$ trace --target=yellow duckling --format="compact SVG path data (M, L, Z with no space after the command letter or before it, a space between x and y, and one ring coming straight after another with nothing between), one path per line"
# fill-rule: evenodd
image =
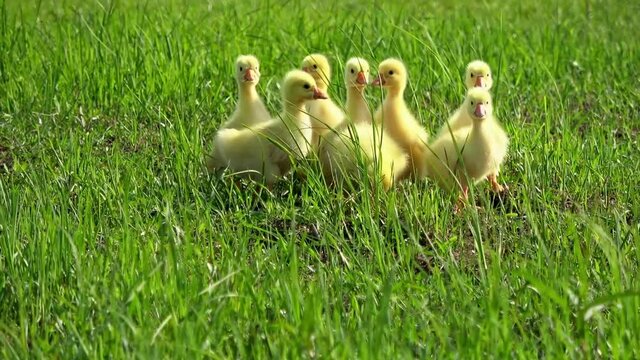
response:
M347 90L347 108L348 118L336 132L327 134L319 149L319 155L325 177L332 182L352 179L355 175L360 174L359 165L365 165L370 179L381 179L384 190L390 189L407 167L408 163L407 155L399 145L389 136L379 128L374 128L371 123L371 113L364 97L364 91L369 79L369 65L367 61L361 58L352 58L347 61L345 72L345 83Z
M355 123L364 123L371 124L372 120L372 115L370 110L364 97L364 91L369 81L370 71L369 63L364 59L355 57L348 60L346 64L345 77L345 83L347 92L346 107L348 119Z
M494 83L491 75L491 70L488 64L480 60L476 60L468 63L465 74L465 85L467 89L478 88L483 88L489 91ZM463 104L448 120L435 137L438 138L445 134L449 134L463 128L472 126L473 121L468 112L464 108ZM497 192L502 192L505 188L497 182L497 177L500 171L499 166L494 173L488 175L487 177L491 184L493 190Z
M460 187L462 193L459 201L468 199L468 178L474 183L479 182L490 174L495 173L506 157L509 141L507 135L494 117L491 95L485 88L473 88L468 91L462 108L472 120L472 126L460 129L450 134L445 134L435 140L427 157L427 169L430 177L442 187L450 191ZM496 178L488 179L493 182Z
M260 77L259 63L257 57L250 55L241 55L236 59L235 66L236 79L239 91L236 109L227 122L223 124L221 128L240 129L254 126L262 122L268 121L271 117L259 95L256 90L256 85L258 84Z
M228 168L255 180L263 178L266 184L270 185L290 170L292 164L291 156L300 159L307 155L312 134L310 119L305 110L305 105L308 100L321 99L327 98L323 91L319 90L312 76L299 70L292 70L285 77L282 85L283 112L281 116L260 124L253 128L241 129L221 129L214 138L214 151L207 165L210 170Z
M408 74L405 65L398 59L387 59L380 64L378 70L379 74L371 85L384 87L387 91L387 95L375 114L374 119L376 124L382 124L383 129L409 154L409 166L407 174L403 174L402 178L408 175L416 179L424 178L427 174L425 166L426 162L428 134L415 118L408 108L403 97L404 91L406 87Z
M465 85L467 90L476 87L483 88L487 90L491 89L493 82L491 75L491 70L488 64L480 60L476 60L469 63L466 68L465 75ZM453 114L437 133L436 137L439 137L446 133L452 132L464 127L472 126L472 119L465 110L461 107L454 112Z
M324 135L331 131L343 121L345 117L344 112L329 98L322 100L307 104L307 110L311 118L313 129L312 147L315 149ZM302 62L301 69L312 75L318 87L323 93L328 94L327 90L330 82L331 74L331 69L328 60L324 55L318 54L311 54L304 58Z

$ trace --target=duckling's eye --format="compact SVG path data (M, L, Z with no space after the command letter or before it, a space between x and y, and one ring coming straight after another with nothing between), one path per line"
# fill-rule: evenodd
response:
M486 101L485 104L488 105L489 103L490 102Z
M314 69L317 69L317 65L315 63L313 66Z
M351 74L354 74L355 72L355 70L353 69L351 69Z
M242 71L243 71L243 67L240 67L239 70Z
M391 69L388 73L389 75L393 75L394 73L393 69L392 71Z
M471 101L471 105L474 105L474 101Z
M310 89L310 85L307 83L303 85L304 89Z
M492 75L489 73L485 76L490 77Z
M472 73L469 75L472 77L474 77L474 74Z

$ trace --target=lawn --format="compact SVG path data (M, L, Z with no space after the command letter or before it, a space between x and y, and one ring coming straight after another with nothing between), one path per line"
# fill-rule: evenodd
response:
M638 137L640 130L640 3L632 1L601 0L539 2L534 0L418 2L298 1L93 0L39 1L0 0L0 358L97 358L441 358L640 358L640 155ZM363 56L374 66L389 56L404 59L410 74L405 100L432 135L464 99L463 70L468 61L481 57L493 67L495 112L511 138L511 148L500 179L510 185L510 196L497 200L485 182L473 188L474 206L454 216L451 197L429 181L405 182L387 193L364 186L349 193L327 186L312 162L300 165L307 178L287 177L271 192L256 184L235 185L233 179L207 175L203 161L214 133L235 107L234 58L250 52L262 60L259 90L273 114L280 110L279 81L311 51L328 54L336 74L329 94L343 103L342 65L350 56ZM378 88L369 88L370 103L375 107L383 95Z

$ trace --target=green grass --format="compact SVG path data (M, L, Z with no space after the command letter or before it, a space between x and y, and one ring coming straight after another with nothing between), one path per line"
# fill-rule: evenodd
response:
M406 358L411 357L640 358L640 240L639 61L640 5L634 2L610 0L596 1L451 1L444 5L415 3L363 5L351 0L339 2L271 1L260 4L226 1L32 1L0 0L0 357L103 358L107 357L234 358ZM274 113L279 110L278 80L310 51L329 54L337 75L348 56L364 56L375 66L387 56L402 57L411 74L406 99L431 134L463 100L462 70L468 61L481 57L494 67L496 112L511 137L512 147L500 177L513 189L504 207L491 207L487 184L475 187L476 199L486 210L453 216L451 199L431 182L405 183L388 194L359 191L349 197L326 186L313 170L306 182L288 179L272 195L254 184L238 190L231 181L208 176L202 159L216 130L235 106L234 59L240 53L255 53L263 63L260 90ZM330 90L335 99L345 98L340 74ZM372 105L380 101L380 90L369 89Z

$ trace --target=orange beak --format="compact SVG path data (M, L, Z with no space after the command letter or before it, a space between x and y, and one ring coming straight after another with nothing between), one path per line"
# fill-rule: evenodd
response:
M356 82L356 83L360 85L365 85L367 84L367 80L365 76L363 71L358 72Z
M316 87L314 89L313 98L316 99L328 99L328 96L323 92Z
M478 103L475 108L474 115L479 118L484 118L486 115L486 110L483 104L482 103Z
M245 72L244 76L244 80L247 81L254 81L255 79L254 75L253 74L251 69L249 67Z
M371 84L373 86L384 86L386 83L384 79L379 73L375 78Z
M476 87L484 87L484 77L481 75L480 75L476 77L475 86Z

